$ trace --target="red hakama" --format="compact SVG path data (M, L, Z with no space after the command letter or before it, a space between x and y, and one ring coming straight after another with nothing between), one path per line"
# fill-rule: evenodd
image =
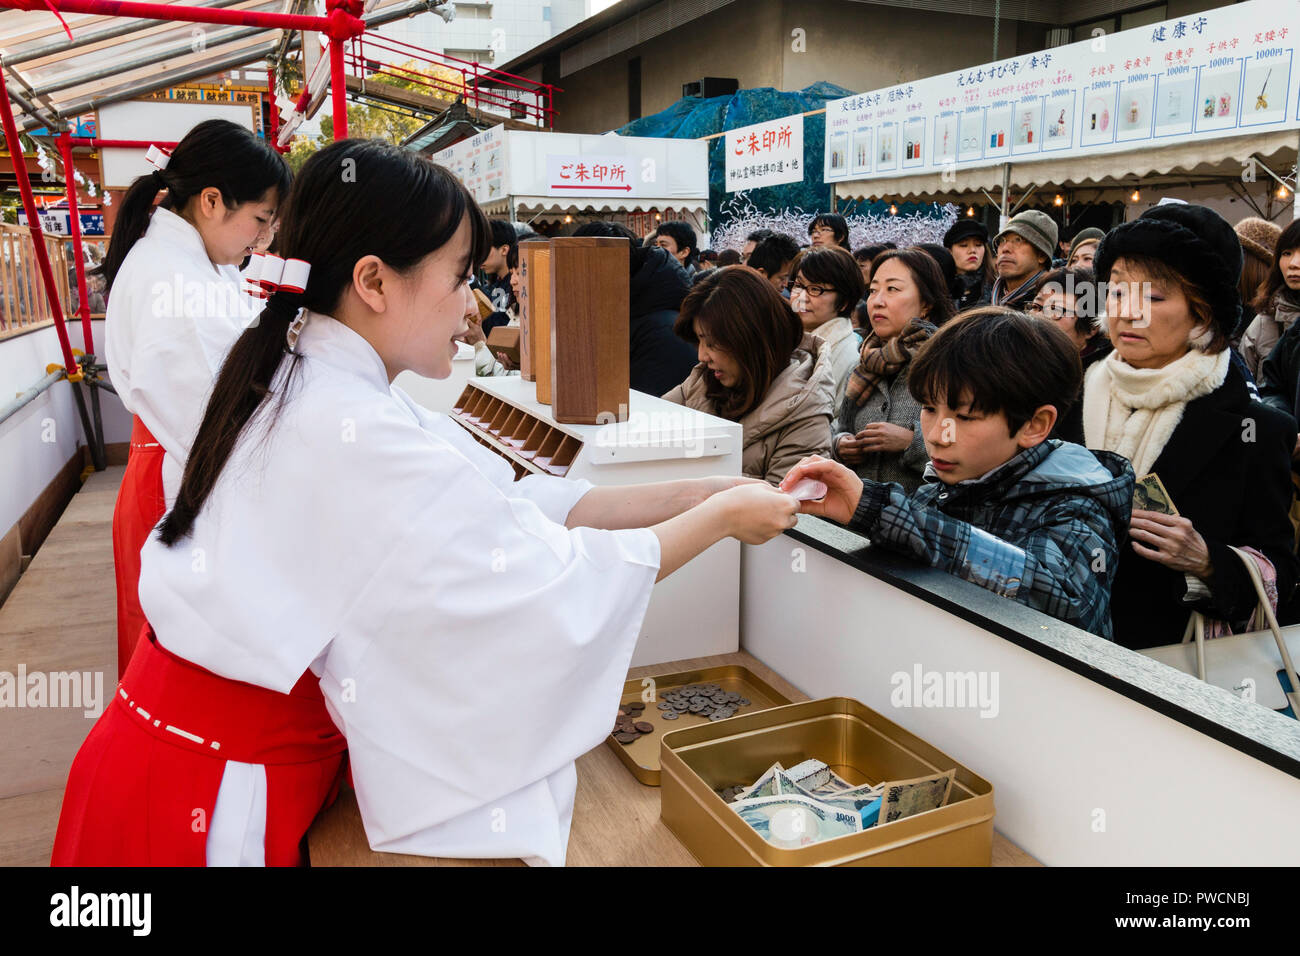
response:
M227 760L266 766L265 863L271 867L302 864L301 845L317 813L335 799L347 745L327 712L316 678L309 670L288 694L217 676L166 651L147 627L116 693L75 757L66 788L50 865L99 866L205 866L207 838Z
M163 516L166 509L162 477L164 450L138 416L134 416L128 462L114 510L112 532L117 596L118 670L119 680L123 677L137 640L147 623L138 598L138 586L141 564L140 553L152 530Z

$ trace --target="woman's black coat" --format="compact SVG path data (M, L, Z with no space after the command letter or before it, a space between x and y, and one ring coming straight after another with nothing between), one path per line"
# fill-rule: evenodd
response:
M1245 379L1233 363L1223 384L1213 392L1189 402L1182 419L1153 466L1179 514L1189 519L1206 541L1214 569L1210 598L1189 604L1182 601L1186 592L1183 574L1139 555L1128 541L1123 545L1112 594L1111 608L1116 642L1134 649L1180 642L1192 607L1220 620L1239 621L1250 616L1258 599L1241 561L1227 546L1250 546L1262 552L1276 567L1280 605L1288 603L1299 569L1292 550L1293 530L1288 516L1293 493L1289 465L1296 439L1297 425L1291 416L1250 399Z

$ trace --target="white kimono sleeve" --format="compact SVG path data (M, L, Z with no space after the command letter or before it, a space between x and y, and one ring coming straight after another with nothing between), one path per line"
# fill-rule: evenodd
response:
M348 740L353 777L369 843L375 850L458 857L519 858L559 865L564 861L576 782L573 760L599 744L610 728L659 565L659 541L652 531L569 530L547 516L568 508L550 481L545 509L522 497L507 497L525 483L499 487L453 447L442 445L417 512L400 516L403 529L346 616L324 659L320 683L332 715Z
M169 506L178 491L191 444L200 425L213 384L228 351L250 316L238 314L192 312L176 307L185 305L166 294L169 285L160 280L157 291L148 295L134 284L121 290L122 308L115 313L135 309L152 315L135 318L135 334L129 354L110 356L120 373L113 378L125 407L139 417L166 453L163 465L164 492ZM214 278L207 285L220 290L220 282ZM223 274L234 290L236 281Z

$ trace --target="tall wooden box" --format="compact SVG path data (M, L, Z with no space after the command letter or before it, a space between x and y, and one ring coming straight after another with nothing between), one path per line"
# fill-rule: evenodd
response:
M551 393L554 419L561 423L595 424L627 420L630 388L630 244L627 239L599 237L562 237L551 240L550 268L551 318Z
M550 242L532 241L520 244L521 294L520 298L521 314L520 358L521 376L525 381L537 381L537 400L544 404L551 404L550 352L551 347L550 328L551 303L550 286Z

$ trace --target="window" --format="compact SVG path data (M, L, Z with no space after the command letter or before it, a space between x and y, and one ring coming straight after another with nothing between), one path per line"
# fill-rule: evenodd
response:
M1129 13L1122 14L1120 18L1120 30L1126 30L1158 23L1168 18L1166 3Z
M543 22L550 22L552 18L551 13L551 6L547 5L542 7L542 18Z

